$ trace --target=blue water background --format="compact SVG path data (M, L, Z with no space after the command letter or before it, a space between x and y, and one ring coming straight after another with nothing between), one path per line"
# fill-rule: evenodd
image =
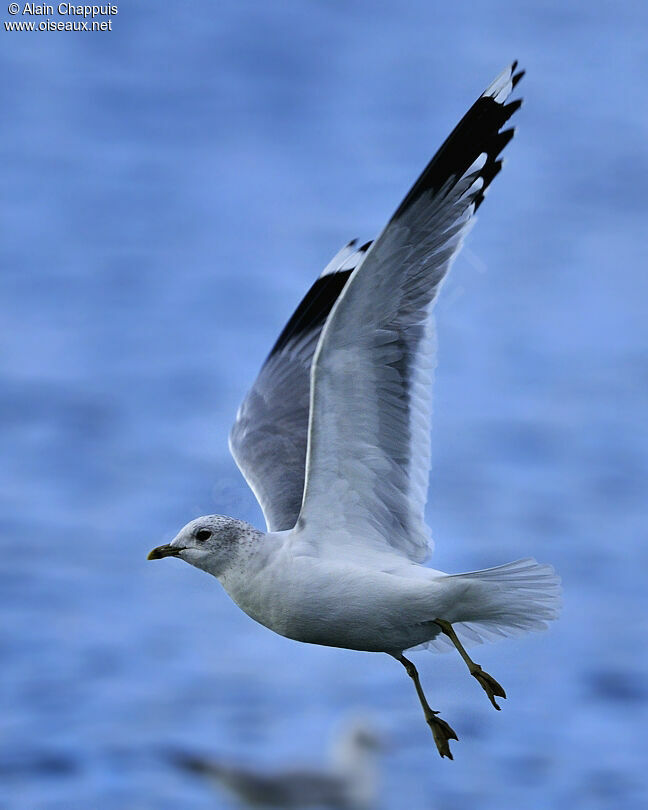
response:
M168 3L121 3L110 33L0 33L2 190L1 291L0 804L5 810L149 810L230 807L223 796L171 767L165 752L181 748L266 767L321 759L330 733L358 706L369 712L393 744L383 757L380 808L645 808L647 687L648 279L646 242L648 159L648 5L638 2L281 2ZM147 563L145 554L196 515L219 511L262 525L261 513L227 452L226 435L237 407L280 328L314 277L344 241L374 236L439 144L476 96L512 57L527 67L518 133L438 305L440 361L436 382L429 520L437 545L435 566L448 571L473 569L528 555L553 563L564 578L565 612L548 633L479 648L474 657L504 684L510 697L496 714L457 656L415 655L431 702L458 731L454 762L439 760L406 673L389 657L298 645L257 626L231 603L215 580L180 562Z

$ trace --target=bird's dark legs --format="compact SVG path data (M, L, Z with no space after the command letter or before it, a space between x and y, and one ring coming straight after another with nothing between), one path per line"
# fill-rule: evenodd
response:
M433 621L441 627L443 633L449 637L466 664L472 676L476 678L486 693L495 709L500 710L501 707L495 702L495 697L506 698L506 694L502 686L490 675L482 670L481 666L472 661L457 636L451 624L444 620L438 618Z
M441 757L446 757L453 759L449 746L449 740L453 739L458 740L456 733L445 721L438 717L438 712L431 710L427 701L421 685L418 673L413 663L407 659L402 654L394 657L402 663L414 683L419 700L423 709L425 718L432 731L437 748Z

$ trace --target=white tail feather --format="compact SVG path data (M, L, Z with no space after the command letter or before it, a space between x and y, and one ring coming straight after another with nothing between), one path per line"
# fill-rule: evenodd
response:
M560 610L561 602L560 579L551 565L538 563L532 558L526 558L492 568L448 576L466 589L465 596L457 605L455 618L448 617L457 633L467 646L510 636L546 629L547 623L557 618ZM420 646L443 652L454 648L449 639L442 633Z

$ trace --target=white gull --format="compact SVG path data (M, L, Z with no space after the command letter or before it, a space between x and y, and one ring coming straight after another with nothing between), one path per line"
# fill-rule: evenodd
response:
M453 644L494 705L506 692L469 657L459 638L474 642L540 629L557 616L560 583L552 568L528 558L484 570L451 575L423 566L433 547L424 518L430 460L431 377L434 365L432 306L488 187L501 168L500 154L515 132L503 126L522 103L507 100L523 74L515 63L505 69L468 111L423 172L376 240L356 250L352 241L326 267L286 325L239 410L230 437L231 452L262 507L267 525L265 533L242 521L214 514L188 522L171 543L152 550L150 560L173 555L217 577L234 602L257 622L290 639L329 646L388 653L404 665L414 684L440 755L452 758L448 742L457 735L428 705L415 667L402 653L414 647Z

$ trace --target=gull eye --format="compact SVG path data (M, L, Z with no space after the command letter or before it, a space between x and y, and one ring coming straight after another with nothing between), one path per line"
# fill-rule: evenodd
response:
M202 529L197 531L195 536L197 540L202 541L206 541L211 537L212 533L209 529Z

